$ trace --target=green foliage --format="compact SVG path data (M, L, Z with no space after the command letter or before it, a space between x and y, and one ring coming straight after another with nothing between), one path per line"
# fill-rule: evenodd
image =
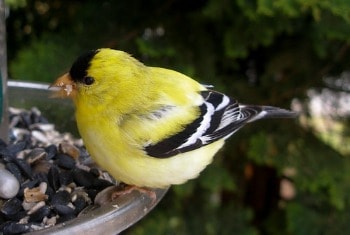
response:
M172 68L195 78L206 84L215 84L215 89L230 94L243 103L267 104L289 108L291 100L296 97L303 99L308 88L323 85L322 79L325 75L336 74L349 69L350 2L327 0L249 0L151 1L144 2L135 0L121 1L59 1L37 0L15 1L7 0L11 5L11 13L8 19L9 69L11 78L51 82L58 76L68 70L71 63L80 52L90 48L111 47L127 51L148 65ZM349 157L341 155L337 149L333 149L314 135L311 130L303 128L291 120L271 120L247 126L231 138L209 167L198 178L180 186L173 186L159 206L146 218L124 234L301 234L345 234L350 232L348 223L349 199L350 192ZM296 196L288 199L281 197L279 184L282 178L286 178L292 182Z
M316 194L316 198L310 198L308 203L298 201L288 204L287 209L287 219L289 222L288 229L291 234L312 235L343 234L350 230L350 227L348 221L349 215L349 211L339 211L335 210L327 204L326 200L321 202L325 204L320 204L316 205L312 202L318 199Z
M310 147L306 148L304 143L299 146L299 152L303 153L297 156L302 156L302 159L297 160L294 158L292 164L294 164L298 172L295 178L299 190L303 192L309 192L315 194L326 194L331 205L338 209L344 209L348 200L347 196L348 194L348 177L345 173L350 165L349 159L340 156L336 152L332 151L329 147L316 144L316 143Z
M10 7L14 9L21 7L25 7L26 5L26 0L5 0L5 4Z
M291 176L295 185L297 191L303 193L309 193L313 195L323 194L327 199L328 203L336 209L341 210L345 209L350 198L347 196L349 192L348 177L344 172L347 172L350 165L350 159L342 156L325 144L319 141L313 135L300 133L305 137L294 142L290 141L287 146L283 143L286 139L275 135L260 132L250 138L250 143L248 153L248 157L252 159L256 164L272 166L280 170L279 174L283 175L283 171L287 168L295 169L295 175Z
M45 37L39 40L33 41L31 47L29 47L20 51L17 56L10 65L11 74L14 78L18 78L31 81L36 81L47 82L52 81L60 75L66 72L67 68L71 65L72 62L76 57L78 50L75 45L69 45L62 40L61 43L56 43L50 38ZM65 50L69 46L70 50Z
M231 203L223 207L213 206L212 202L214 195L203 193L205 190L200 194L194 193L190 196L182 197L178 195L174 197L172 189L157 208L158 212L151 212L147 219L147 223L137 225L131 229L125 232L125 234L153 234L157 235L170 234L206 234L210 235L221 234L232 234L233 231L238 234L247 235L254 235L258 234L256 230L249 225L249 221L252 219L253 215L251 211ZM179 188L183 186L175 186Z
M301 132L299 134L302 138L290 142L288 146L278 144L280 137L275 137L274 135L260 132L250 138L250 143L248 155L256 164L269 165L281 170L280 174L283 175L285 168L294 169L295 173L289 176L293 181L297 195L296 199L292 202L287 204L286 210L288 231L292 234L341 234L345 231L350 231L347 222L349 206L349 175L345 172L349 172L350 163L350 159L341 155L309 133ZM280 153L284 153L284 157L278 156Z
M224 190L228 191L232 191L236 190L236 186L232 178L228 169L222 167L222 165L216 164L214 163L211 167L204 171L202 175L199 179L199 183L203 188L204 189L214 192L220 192ZM215 175L215 177L212 176Z

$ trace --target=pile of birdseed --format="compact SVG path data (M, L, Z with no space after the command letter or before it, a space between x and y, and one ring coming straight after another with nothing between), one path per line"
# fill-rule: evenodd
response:
M0 139L0 234L20 234L50 227L77 217L82 210L94 203L97 194L107 187L111 187L114 183L110 176L93 165L80 139L75 139L69 134L56 131L53 124L49 123L41 114L37 108L33 108L29 111L21 109L9 108L10 140L8 144Z

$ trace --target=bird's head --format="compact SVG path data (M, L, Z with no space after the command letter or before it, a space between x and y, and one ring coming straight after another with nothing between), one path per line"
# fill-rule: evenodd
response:
M106 102L106 100L111 99L125 98L131 90L135 93L135 89L140 89L147 78L144 65L125 52L111 49L104 48L86 52L76 59L69 71L69 72L58 78L50 87L56 88L54 96L57 97L67 97L71 98L76 102L79 100L85 100L82 102L95 103Z

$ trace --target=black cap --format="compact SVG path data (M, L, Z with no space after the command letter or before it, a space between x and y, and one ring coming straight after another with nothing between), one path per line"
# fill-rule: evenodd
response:
M91 50L86 52L77 58L77 59L73 64L69 72L70 75L73 81L74 80L76 82L84 80L82 79L87 76L87 71L90 65L90 63L93 57L97 54L99 50Z

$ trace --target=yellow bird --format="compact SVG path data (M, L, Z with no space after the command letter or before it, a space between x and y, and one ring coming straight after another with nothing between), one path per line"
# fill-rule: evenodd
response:
M212 161L215 154L224 145L224 141L247 123L266 118L290 118L295 117L295 113L287 110L269 106L241 105L234 99L210 89L187 76L175 71L162 68L146 66L123 51L104 48L90 51L80 56L73 64L69 72L56 80L52 86L61 88L57 91L59 96L72 98L76 108L76 120L80 134L89 153L99 166L108 171L115 179L130 185L141 187L162 188L175 184L181 184L190 179L196 178L203 169Z

